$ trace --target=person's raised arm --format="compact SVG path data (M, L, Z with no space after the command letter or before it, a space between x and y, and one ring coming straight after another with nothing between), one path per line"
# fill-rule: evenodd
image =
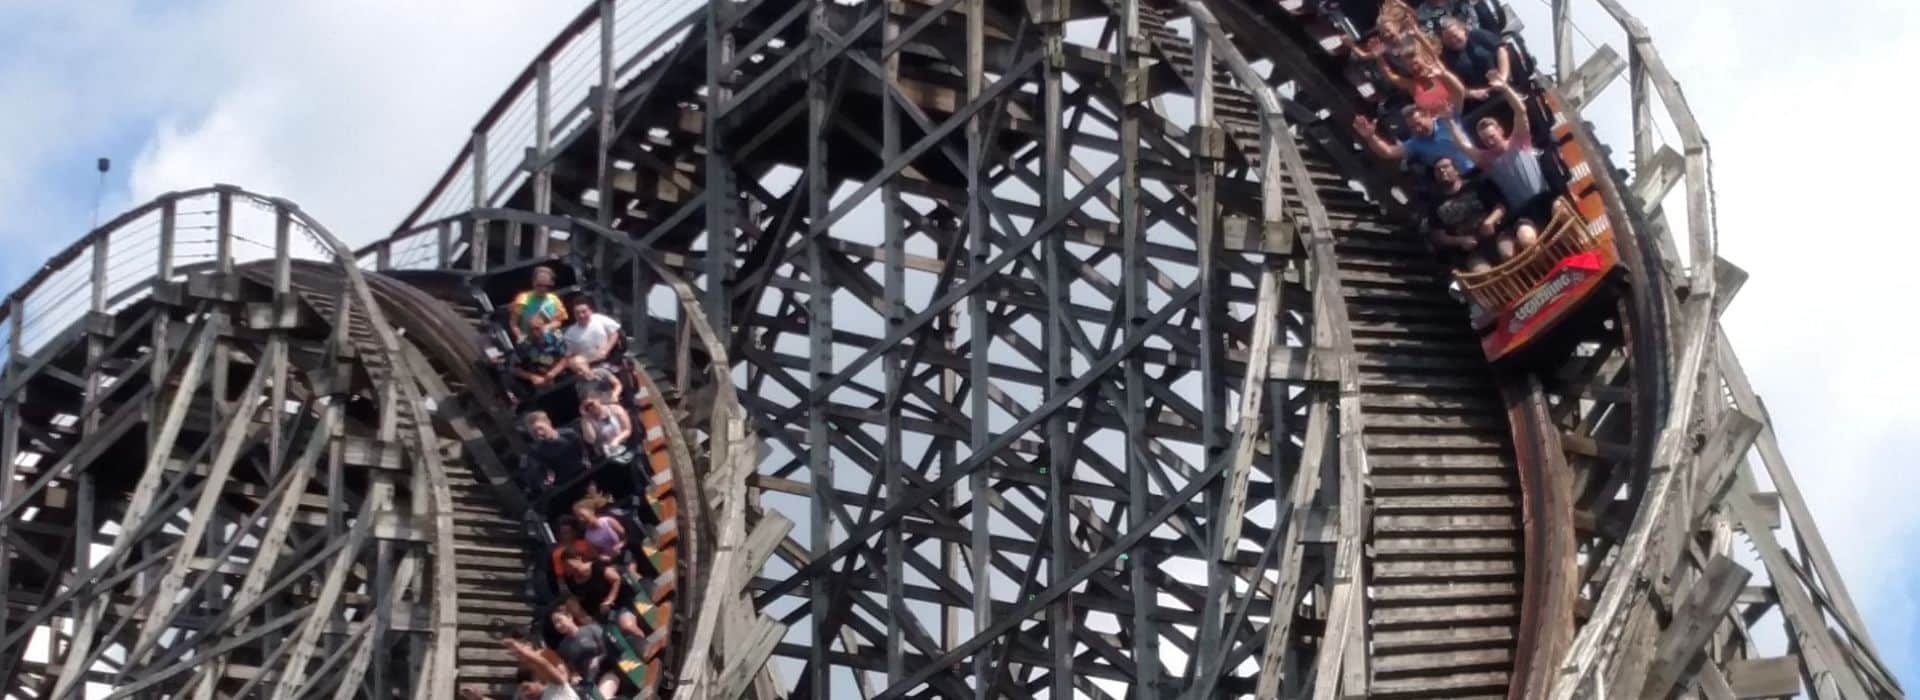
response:
M526 642L516 639L509 639L503 642L511 654L539 680L545 683L569 685L571 678L569 673L541 654Z
M1530 120L1526 106L1517 92L1504 80L1493 74L1489 74L1490 87L1500 93L1514 114L1512 128L1509 133L1509 139L1523 140L1522 143L1532 143L1532 136Z
M1435 71L1435 77L1440 80L1448 92L1450 110L1455 115L1462 115L1467 88L1457 75L1451 70L1442 66L1437 66L1431 69Z
M1503 44L1496 42L1495 46L1496 66L1495 74L1501 82L1511 82L1512 60L1511 50Z
M620 403L624 393L624 385L616 373L609 371L606 375L607 379L611 384L611 388L609 389L610 401L616 404Z
M1389 143L1377 132L1377 126L1373 120L1361 115L1356 115L1353 123L1353 127L1356 134L1371 152L1379 158L1393 160L1399 160L1405 157L1405 151L1401 144L1395 143Z
M520 318L525 302L524 297L515 297L507 307L506 323L509 334L513 342L517 344L523 339L524 333L520 327Z
M1384 78L1395 87L1403 92L1411 93L1415 87L1408 77L1399 74L1392 66L1387 57L1387 52L1381 51L1373 55L1376 66Z
M1444 119L1456 145L1467 157L1476 163L1484 163L1486 154L1482 149L1478 148L1470 137L1461 126L1459 119L1451 118Z

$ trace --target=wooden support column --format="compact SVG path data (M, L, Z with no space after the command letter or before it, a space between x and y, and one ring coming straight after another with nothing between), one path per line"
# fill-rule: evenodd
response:
M209 432L216 430L232 407L229 388L230 374L230 349L231 321L223 305L215 305L211 314L214 333L215 352L212 357L211 385L214 410L210 416L211 423L206 427ZM233 240L233 190L223 188L217 194L216 255L216 286L221 302L231 301L231 295L237 288L237 281L234 276Z
M904 345L896 345L882 361L885 387L882 410L885 415L881 459L886 503L890 508L901 503L905 489L902 401L906 376L907 351ZM883 238L885 306L881 309L890 336L901 331L909 314L905 308L905 224L900 210L905 207L895 177L888 177L880 189ZM887 684L900 680L906 673L906 642L903 623L913 612L907 608L904 593L907 548L902 526L888 526L883 537ZM901 156L900 96L895 89L900 77L899 51L881 57L881 106L882 162L892 163ZM900 31L895 15L882 5L865 5L867 12L885 12L877 48L895 43Z
M966 208L964 222L967 227L965 253L969 270L982 270L989 261L989 226L986 201L992 195L993 181L988 173L993 161L988 150L993 141L988 120L977 110L967 121ZM989 470L980 469L969 475L968 498L971 525L969 555L971 610L975 635L985 634L995 624L992 595L992 570L990 478ZM969 372L976 386L969 391L969 452L977 453L988 446L991 436L986 416L990 415L988 392L980 390L979 383L991 378L989 356L993 343L984 295L969 295L967 310L970 343ZM986 0L965 0L966 20L965 90L969 104L981 99L985 90ZM975 700L989 700L995 671L992 654L983 651L972 655L971 671Z
M611 226L614 216L613 160L611 156L615 135L615 109L617 93L614 70L614 27L617 6L614 0L598 0L599 52L598 64L599 80L594 89L594 112L597 123L598 142L597 155L597 190L599 194L596 221L603 226Z
M0 397L0 507L7 507L14 497L14 485L19 446L20 397L24 389ZM0 385L8 385L19 370L23 344L21 336L23 330L24 302L16 298L5 305L7 329L5 362L0 365ZM0 552L0 630L11 629L8 623L12 606L3 603L11 598L11 555ZM10 656L0 655L0 681L10 678L14 661ZM0 518L0 546L7 546L9 518ZM0 646L0 652L4 652L4 646Z
M1147 227L1143 220L1141 150L1143 118L1152 118L1155 107L1148 85L1153 46L1141 23L1142 0L1122 0L1121 64L1119 82L1122 91L1119 132L1122 167L1118 221L1122 247L1121 282L1127 322L1124 332L1129 342L1142 342L1143 326L1152 314L1148 293L1150 265L1147 260ZM1151 696L1162 683L1160 636L1155 614L1159 601L1153 583L1159 560L1151 549L1141 548L1126 563L1134 614L1122 623L1131 627L1133 661L1136 665L1136 683L1143 697ZM1152 476L1156 466L1147 455L1152 443L1142 422L1128 421L1124 428L1128 496L1126 506L1128 532L1145 529L1152 507L1150 500ZM1147 373L1145 361L1136 353L1126 360L1123 411L1126 415L1142 415L1145 411ZM975 476L975 555L987 536L979 500L986 490L985 470ZM986 377L988 353L979 347L984 321L979 316L983 309L969 310L976 320L973 359L978 363L971 376ZM985 591L984 559L976 556L974 565L976 591ZM972 395L979 400L973 416L984 416L986 392L972 390ZM976 434L984 438L984 421L976 419ZM976 6L970 13L970 20L977 19L980 8Z
M487 207L490 199L488 184L488 138L485 131L475 130L471 138L471 175L473 183L472 207L477 210ZM489 222L476 215L461 219L468 245L470 271L477 274L489 268Z
M552 169L551 62L543 59L538 62L536 68L536 92L534 160L536 164L532 175L534 212L543 216L550 214L552 206ZM548 256L551 233L551 228L543 223L536 226L533 244L533 258L543 259Z

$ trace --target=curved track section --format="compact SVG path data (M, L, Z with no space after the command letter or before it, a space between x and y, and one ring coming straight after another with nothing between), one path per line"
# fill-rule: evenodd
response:
M26 697L71 696L89 683L199 697L252 693L448 697L458 682L499 686L511 673L487 638L496 621L529 615L536 591L510 590L545 546L540 502L512 488L513 414L483 363L487 311L535 264L555 265L624 324L648 394L644 502L671 534L656 528L655 629L636 664L646 688L682 697L1577 697L1703 695L1897 696L1716 321L1741 277L1716 256L1707 143L1642 28L1613 0L1598 1L1627 34L1634 101L1634 173L1597 176L1632 274L1524 357L1487 366L1438 270L1410 238L1395 178L1360 154L1343 126L1361 105L1317 3L1216 0L801 2L603 0L586 9L510 86L415 213L353 259L292 205L224 187L171 195L89 234L8 299L0 390L0 679ZM1556 91L1576 115L1623 68L1604 51L1576 63L1567 11L1556 14ZM1776 619L1798 643L1787 656L1763 656L1754 625ZM1686 254L1674 244L1660 203L1685 182ZM1652 95L1682 138L1683 154L1654 140ZM1732 552L1745 539L1768 578L1755 588ZM1783 549L1775 524L1789 523L1801 549ZM1584 152L1602 153L1586 127L1572 125Z
M454 663L452 531L434 522L449 511L444 466L432 445L431 418L403 370L399 343L345 248L291 204L225 186L168 195L111 222L80 241L9 297L3 462L6 609L0 661L9 688L31 689L34 697L65 697L98 683L125 693L197 695L322 689L337 695L451 692ZM326 261L323 281L290 262L297 255ZM88 296L58 285L77 277ZM90 311L74 303L90 296Z
M1632 276L1525 361L1494 369L1475 358L1439 271L1405 240L1396 181L1358 152L1344 126L1358 100L1314 3L1210 2L795 4L715 2L651 48L606 42L606 63L652 67L615 78L615 101L582 103L593 118L528 134L489 119L476 131L541 144L528 170L500 177L470 151L448 172L506 184L473 192L474 211L429 221L418 215L360 255L366 266L487 270L559 251L628 307L630 320L683 378L726 356L747 417L769 444L755 466L712 482L744 493L767 536L743 555L752 609L787 623L714 627L682 679L782 656L752 682L762 694L789 688L818 697L851 686L880 697L1051 694L1406 695L1590 693L1601 684L1712 683L1640 661L1677 622L1645 619L1709 576L1698 553L1655 601L1631 585L1654 561L1649 543L1680 470L1713 471L1671 447L1700 426L1674 417L1710 379L1689 343L1700 336L1712 237L1696 233L1693 269L1679 269L1655 201L1681 178L1703 199L1706 170L1636 142L1636 180L1601 179ZM1585 105L1618 68L1600 55L1579 70L1559 50L1563 103ZM1713 663L1814 661L1753 658L1745 623L1711 628ZM685 341L694 301L717 334L705 350ZM594 237L540 220L553 211L594 218ZM722 581L701 611L730 607L735 581ZM1665 80L1649 44L1635 39L1633 59ZM1583 625L1598 605L1606 632ZM1603 152L1574 124L1586 153ZM1772 603L1741 604L1756 618Z

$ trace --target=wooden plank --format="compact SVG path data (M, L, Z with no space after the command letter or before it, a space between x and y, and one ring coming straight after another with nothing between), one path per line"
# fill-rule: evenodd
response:
M1679 182L1684 173L1685 163L1681 154L1669 146L1663 146L1636 172L1632 187L1633 193L1641 203L1646 213L1659 210L1664 199Z
M1571 81L1562 85L1562 91L1575 109L1586 106L1626 70L1626 62L1610 45L1602 44L1576 69Z
M1751 572L1725 556L1716 555L1708 563L1702 575L1688 591L1686 598L1661 636L1640 697L1667 697L1705 651L1703 647L1708 638L1719 625L1751 576Z
M259 540L260 544L248 566L241 585L228 605L228 610L244 610L260 596L279 558L287 549L287 536L308 481L312 479L317 461L331 435L338 411L326 410L310 435L308 443L287 474L282 477L289 485L280 496L269 519L267 528ZM226 657L221 657L196 672L196 678L203 676L210 679L218 679L225 676ZM226 630L221 634L230 635L244 632L251 616L229 617ZM209 682L195 687L211 690L214 683ZM189 685L202 682L194 679Z
M1801 663L1797 655L1757 659L1734 659L1723 664L1726 681L1735 697L1744 699L1749 698L1786 697L1798 696L1802 692Z
M1696 462L1697 481L1693 485L1696 496L1689 522L1696 528L1732 486L1736 471L1746 467L1746 455L1760 433L1762 425L1758 420L1739 410L1731 410L1726 412Z
M746 693L749 686L762 669L787 630L787 626L760 614L753 621L752 626L741 639L741 643L727 654L727 664L720 676L720 692L714 697L724 700L736 700Z
M741 582L751 581L755 572L759 571L775 549L793 529L794 523L785 516L775 511L767 510L749 534L735 555L731 580Z

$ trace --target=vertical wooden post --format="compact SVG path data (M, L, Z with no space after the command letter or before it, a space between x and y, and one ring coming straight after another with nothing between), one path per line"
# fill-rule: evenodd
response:
M1556 82L1566 84L1571 79L1575 66L1573 57L1571 8L1568 0L1551 0L1551 18L1554 33L1555 69Z
M614 214L614 201L611 152L614 139L614 112L618 87L614 85L614 25L616 14L616 3L612 0L598 0L600 50L599 55L599 83L595 89L597 98L594 109L598 122L598 135L597 188L599 195L597 222L603 226L611 226Z
M1202 391L1199 398L1201 455L1205 465L1219 459L1222 447L1218 428L1224 418L1221 382L1220 322L1224 313L1224 298L1221 292L1219 256L1217 182L1224 147L1223 136L1216 124L1214 37L1196 27L1193 36L1193 66L1194 123L1189 132L1194 182L1194 219L1199 289L1199 361ZM1222 639L1229 574L1220 560L1225 554L1217 550L1224 534L1221 523L1209 515L1207 564L1205 601L1197 632L1200 649L1217 649ZM1222 493L1211 488L1204 492L1202 511L1213 515L1220 511ZM1201 656L1194 665L1198 675L1205 678L1222 659Z
M152 326L151 346L152 358L149 364L149 383L153 388L151 401L151 415L160 416L167 394L164 390L171 361L171 348L170 327L175 309L163 307L157 310ZM162 284L171 284L174 273L174 255L177 213L177 201L168 196L161 205L156 280ZM147 444L149 453L158 448L159 426L149 420Z
M19 389L0 397L0 506L7 505L12 498L16 460L18 456ZM20 371L24 306L23 300L15 299L5 306L8 326L5 361L0 366L0 386ZM5 601L10 593L10 556L0 555L0 601ZM10 629L8 622L11 606L0 603L0 630ZM0 547L11 548L7 543L7 519L0 519ZM12 659L0 659L0 671L12 665Z
M215 345L211 378L215 410L207 427L210 432L218 429L231 406L229 398L230 362L227 351L227 338L230 332L224 306L217 306L213 314L214 340ZM229 293L237 288L234 278L233 239L233 191L222 187L217 196L217 225L216 229L217 253L217 287L222 302L228 301Z
M881 187L880 203L883 222L884 286L886 302L881 310L890 336L903 327L908 315L905 309L905 231L900 209L904 207L895 177L888 177ZM903 423L899 403L906 378L904 346L897 346L882 360L885 386L882 413L885 417L881 461L886 503L890 508L901 502L906 487L904 473ZM906 545L901 527L897 524L886 529L882 539L886 568L883 578L886 601L886 677L889 684L902 680L906 673L904 621L911 613L903 597ZM900 157L900 110L893 91L901 73L898 51L882 58L881 114L882 162L891 163ZM887 13L881 24L880 46L892 45L899 33L898 23L883 5L872 5L865 11Z
M535 146L537 166L533 174L533 196L535 212L542 215L551 214L552 183L551 144L551 63L542 59L536 66ZM533 245L533 257L543 259L548 256L551 231L545 224L536 227Z
M475 210L487 207L489 202L488 183L487 133L476 129L472 135L471 148L472 155L471 159L473 187L472 206ZM488 222L475 213L462 222L466 229L471 271L477 273L482 272L488 268Z
M288 353L286 333L280 320L294 311L296 302L291 295L291 212L284 207L275 205L274 271L272 301L276 322L269 338L266 370L271 373L271 393L267 411L269 419L269 478L277 478L284 465L285 449L283 438L288 369ZM384 262L386 246L381 245L379 249Z
M993 626L991 522L991 508L989 470L982 468L969 475L971 600L974 634L985 634ZM991 167L987 149L992 140L987 120L977 111L967 123L967 242L965 247L969 269L980 269L989 262L989 232L985 202L994 187L986 171ZM970 294L968 300L969 336L969 371L975 386L969 391L970 453L978 453L990 442L988 392L980 390L990 373L989 355L993 342L984 294ZM968 102L977 101L985 90L985 0L966 0L966 91ZM975 653L972 670L975 700L987 700L992 696L993 654Z
M439 269L446 270L451 270L454 264L453 251L453 233L451 223L447 221L441 221L436 228L436 251Z
M469 271L477 274L485 272L488 267L489 249L488 221L475 216L469 216L459 220L463 238L467 240L469 247Z
M1141 21L1142 0L1122 0L1120 41L1121 61L1121 101L1119 135L1122 170L1118 223L1121 239L1122 299L1127 319L1124 333L1131 344L1143 335L1142 326L1152 314L1147 291L1150 280L1146 251L1147 239L1143 218L1141 155L1142 116L1152 115L1153 106L1147 84L1152 47ZM1137 683L1144 697L1161 683L1160 637L1154 617L1159 601L1152 582L1158 559L1147 547L1131 554L1126 564L1134 609L1131 618L1133 660L1137 667ZM1147 455L1152 444L1144 425L1137 421L1127 421L1124 430L1128 496L1126 506L1128 532L1146 529L1150 513L1151 477L1154 467ZM1124 365L1123 411L1127 415L1142 415L1145 409L1147 375L1145 362L1139 353L1131 354Z
M105 350L107 339L103 325L111 320L106 315L109 280L107 279L111 254L111 235L99 233L92 247L92 266L90 274L90 296L89 315L86 321L87 341L84 396L79 424L82 436L90 435L99 424L98 409L103 380L98 368Z

